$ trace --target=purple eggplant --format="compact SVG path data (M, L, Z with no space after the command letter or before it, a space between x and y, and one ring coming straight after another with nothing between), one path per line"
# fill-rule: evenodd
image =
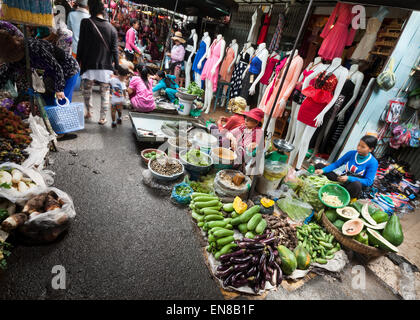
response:
M226 261L229 261L231 257L237 257L243 255L245 252L245 250L241 249L236 251L235 251L231 253L225 254L221 256L220 257L219 259L222 263Z
M248 279L244 278L242 279L237 279L233 280L232 278L231 284L233 287L238 288L244 286L248 284Z
M220 271L216 273L216 277L221 278L219 279L224 279L233 273L234 269L234 267L232 266L227 269L223 271Z
M234 275L234 273L232 273L223 281L223 285L226 287L230 285L228 284L230 284L232 279Z
M258 243L245 242L241 242L237 244L239 245L238 246L243 249L257 249L264 248L264 244Z
M254 240L256 240L260 241L264 239L267 239L265 238L269 235L267 233L260 235L256 235L254 238Z
M237 264L233 266L234 271L237 272L235 271L240 271L245 270L251 266L251 261L248 261L248 262L241 264Z
M219 265L217 268L217 271L220 272L226 271L228 269L233 265L229 262L229 263Z
M269 245L267 248L269 252L269 256L268 263L269 266L272 266L273 263L275 258L274 251Z
M252 243L256 243L259 242L254 239L246 238L245 237L241 240L237 240L237 244L239 242L247 242Z
M260 243L267 245L272 244L275 242L276 238L277 237L270 237L272 238L268 238L261 241Z
M280 284L282 280L283 276L282 271L280 267L277 263L278 262L274 262L275 269L277 270L277 284Z
M258 254L264 251L264 248L260 248L258 249L246 249L246 253L249 254Z
M278 272L275 268L273 271L273 272L270 282L273 286L277 286L277 276Z
M260 281L259 285L260 289L264 290L265 289L266 281L265 277L264 275Z
M257 266L253 266L246 272L245 276L248 277L255 276L257 273Z
M274 271L271 267L267 266L266 279L268 281L274 286L273 282L272 280Z
M231 263L234 264L241 264L246 262L252 259L254 257L251 255L247 255L249 256L241 257L232 257L230 260Z
M273 252L275 257L279 256L277 255L279 254L277 249L274 249Z
M259 260L258 266L259 270L260 270L262 271L263 269L264 264L265 266L266 256L265 254L262 254Z

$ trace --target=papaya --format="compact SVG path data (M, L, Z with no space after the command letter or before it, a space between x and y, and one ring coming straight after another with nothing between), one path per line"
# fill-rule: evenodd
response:
M280 244L277 248L281 262L281 266L280 266L282 270L286 275L290 275L291 274L296 270L297 266L297 262L295 254L290 250L286 247Z
M404 239L403 233L399 218L394 214L389 220L386 225L385 228L382 233L383 238L384 238L389 242L395 246L398 246L402 244Z
M328 209L325 213L325 214L329 221L333 223L337 220L338 216L335 209Z
M297 268L302 270L306 270L310 265L311 261L311 257L308 251L302 246L298 246L294 251L297 263Z

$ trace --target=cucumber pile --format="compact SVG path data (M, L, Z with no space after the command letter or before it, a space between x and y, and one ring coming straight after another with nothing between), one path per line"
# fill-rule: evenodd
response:
M320 264L326 264L329 260L334 258L335 253L341 249L340 245L335 239L333 235L328 233L324 231L322 227L315 223L309 223L308 225L304 225L296 227L298 240L299 240L298 244L304 248L310 253L312 261L316 262Z
M234 233L232 223L231 225L232 218L225 218L220 210L222 209L223 205L218 197L216 196L203 193L193 193L191 197L192 199L190 206L192 213L192 217L197 221L197 225L204 231L207 232L209 244L206 249L213 254L217 261L221 255L229 253L238 247L238 245L234 243Z

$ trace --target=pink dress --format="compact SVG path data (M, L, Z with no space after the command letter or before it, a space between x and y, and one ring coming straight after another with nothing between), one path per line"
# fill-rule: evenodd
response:
M213 87L213 92L216 92L217 88L218 76L219 75L220 63L219 65L216 69L213 75L211 75L211 71L214 66L218 60L219 60L222 53L221 50L221 39L220 41L214 40L210 48L210 58L207 60L201 75L201 79L204 80L208 79L212 81Z
M152 90L153 86L153 81L149 79L149 87L147 87L141 78L137 76L135 76L131 79L129 87L135 91L134 96L130 99L134 109L140 112L151 112L156 108Z
M334 10L328 20L320 36L325 39L324 40L317 54L326 60L332 60L337 57L341 57L345 46L350 46L353 42L356 30L351 27L352 19L357 15L352 13L353 4L350 4L338 2Z

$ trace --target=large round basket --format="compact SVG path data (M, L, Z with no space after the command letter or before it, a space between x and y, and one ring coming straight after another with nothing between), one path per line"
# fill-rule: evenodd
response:
M329 233L331 233L339 243L348 248L352 250L365 256L367 260L387 254L386 251L373 247L365 245L355 240L350 237L344 235L329 221L324 212L322 212L321 220L323 225Z

